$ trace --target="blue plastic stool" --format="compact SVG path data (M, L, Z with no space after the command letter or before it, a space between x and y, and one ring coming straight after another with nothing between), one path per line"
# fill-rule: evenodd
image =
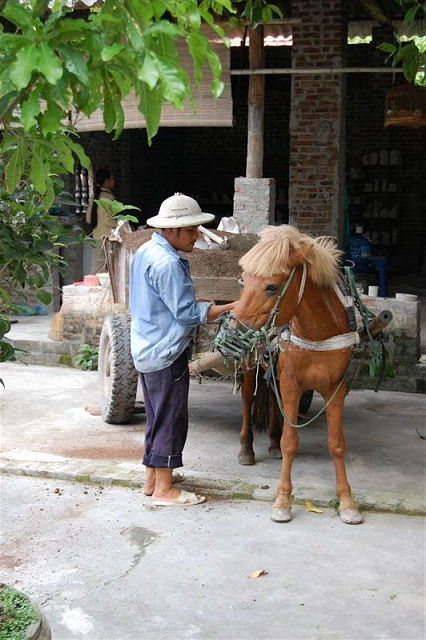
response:
M388 292L387 283L387 264L386 257L382 256L370 256L370 267L376 269L378 275L379 285L379 297L387 297L387 290Z

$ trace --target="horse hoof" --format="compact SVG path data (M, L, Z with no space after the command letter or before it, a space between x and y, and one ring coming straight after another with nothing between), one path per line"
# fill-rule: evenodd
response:
M343 509L339 512L341 520L346 524L354 524L352 525L360 524L364 522L364 520L362 516L357 509L353 508L349 508L347 509Z
M281 459L282 457L281 449L278 447L269 447L269 449L268 449L270 457L274 459Z
M286 509L282 509L272 508L271 515L271 520L275 522L287 522L291 521L292 517L291 514L291 510L290 508Z
M255 464L255 456L252 454L239 454L238 459L239 464L247 466L251 466Z

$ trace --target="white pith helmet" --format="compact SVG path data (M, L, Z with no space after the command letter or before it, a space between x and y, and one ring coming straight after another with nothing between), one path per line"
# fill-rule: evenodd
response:
M161 205L157 215L148 219L147 224L153 227L160 228L175 228L197 226L214 220L215 216L212 214L203 212L196 200L181 193L175 193L174 195L164 200Z

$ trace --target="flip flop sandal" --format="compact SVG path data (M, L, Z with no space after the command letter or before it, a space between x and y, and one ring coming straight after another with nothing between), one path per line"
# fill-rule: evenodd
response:
M206 502L206 497L204 496L182 490L178 497L171 501L157 500L153 500L152 503L155 506L190 506L200 504Z
M185 479L185 478L184 474L178 472L174 474L173 474L172 478L173 484L179 483L184 481ZM152 493L144 493L145 496L152 496Z

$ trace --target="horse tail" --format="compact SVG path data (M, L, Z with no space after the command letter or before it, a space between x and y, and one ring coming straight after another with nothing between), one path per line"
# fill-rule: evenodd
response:
M281 424L279 408L273 391L270 386L264 378L262 373L258 378L258 382L256 394L253 401L252 408L251 421L253 430L260 432L268 431L271 419L276 422L276 426L279 430L282 426Z

